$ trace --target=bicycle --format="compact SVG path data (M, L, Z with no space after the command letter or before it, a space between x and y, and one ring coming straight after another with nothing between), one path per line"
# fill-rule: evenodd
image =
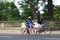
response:
M38 33L39 34L43 32L45 33L43 34L48 34L49 36L52 32L52 28L50 26L49 28L49 23L45 23L44 25L45 25L43 30L41 31L42 30L38 30L38 28L36 28L32 25L31 24L29 30L30 34L28 35L32 34L34 35ZM27 35L29 33L25 32L26 28L27 27L23 28L21 31L23 35L24 34ZM34 25L35 25L35 24L34 23Z
M45 27L44 25L43 30L39 30L38 28L36 29L35 27L35 34L39 33L37 34L39 34L43 32L45 33L43 34L48 34L49 36L52 32L52 28L50 26L49 28L49 23L45 23Z

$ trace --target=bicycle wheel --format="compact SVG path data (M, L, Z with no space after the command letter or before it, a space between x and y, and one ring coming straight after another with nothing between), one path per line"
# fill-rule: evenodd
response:
M44 34L50 35L52 31L51 28L45 28Z

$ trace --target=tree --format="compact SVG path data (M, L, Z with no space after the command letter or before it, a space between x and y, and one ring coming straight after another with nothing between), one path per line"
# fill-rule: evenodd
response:
M12 1L11 3L8 2L0 2L0 21L4 21L13 20L18 20L20 16L19 17L19 12L17 8Z
M39 1L43 1L44 4L46 0L23 0L25 1L21 3L26 3L28 7L30 7L30 8L32 11L33 15L33 19L36 19L36 15L39 20L40 18L40 14L38 10L40 8L38 7ZM44 7L45 14L43 15L48 19L53 19L53 8L52 0L48 0L48 5L46 6L48 10L47 11ZM52 18L50 18L51 16ZM28 5L29 5L30 6L28 6ZM26 11L26 10L25 9L25 11Z
M20 8L22 8L23 12L22 11L22 15L20 15L20 19L25 19L29 16L33 16L32 10L29 8L27 4L25 6L22 2L22 4Z
M53 12L54 12L53 16L55 20L60 20L60 6L54 6L54 8Z
M53 7L52 0L48 0L48 16L52 17L53 20Z
M33 19L36 19L36 17L38 13L35 11L38 11L38 4L39 0L25 0L21 3L24 3L29 7L30 7L31 10L33 15L33 17L32 15ZM21 4L21 5L22 5L23 4ZM25 11L26 11L26 10L25 9Z

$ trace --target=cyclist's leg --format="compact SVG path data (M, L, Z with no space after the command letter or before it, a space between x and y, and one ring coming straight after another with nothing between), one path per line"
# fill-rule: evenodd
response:
M42 28L42 25L40 24L38 24L39 28L38 28L41 32Z
M29 30L29 26L30 25L26 26L26 31L29 35L30 34Z
M41 24L42 28L43 31L44 29L44 24Z
M35 31L32 24L31 23L29 30L30 33L33 34L34 34L34 30Z

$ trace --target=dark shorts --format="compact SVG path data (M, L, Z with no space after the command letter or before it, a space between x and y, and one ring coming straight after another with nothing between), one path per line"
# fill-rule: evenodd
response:
M30 25L26 25L27 28L30 28Z

